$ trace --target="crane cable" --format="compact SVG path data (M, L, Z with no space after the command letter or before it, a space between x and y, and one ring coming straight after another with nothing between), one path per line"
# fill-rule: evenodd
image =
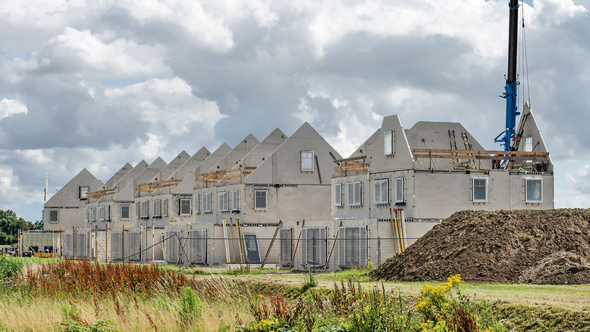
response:
M521 45L520 49L522 62L523 63L522 67L523 85L526 85L526 99L530 105L531 104L530 95L530 85L528 65L528 55L526 41L525 21L524 14L524 9L525 5L524 0L522 0L521 9L522 24ZM523 95L523 101L525 100L524 87L521 88Z

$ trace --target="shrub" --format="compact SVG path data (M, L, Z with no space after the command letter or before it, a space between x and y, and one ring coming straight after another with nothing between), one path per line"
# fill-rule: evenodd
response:
M187 325L191 324L201 317L201 313L203 308L203 303L197 296L193 289L189 287L184 287L182 290L183 296L180 302L180 316L183 324Z
M17 276L21 271L24 266L24 261L17 258L8 258L4 256L0 255L0 280Z
M80 316L80 311L72 306L63 306L61 307L63 319L56 327L56 330L62 332L103 332L118 331L107 327L113 323L110 319L99 320L93 324L90 324L82 319Z

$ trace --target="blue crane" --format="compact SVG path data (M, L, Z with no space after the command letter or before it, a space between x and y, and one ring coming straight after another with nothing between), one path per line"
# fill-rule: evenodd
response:
M504 147L504 151L509 151L513 148L511 145L511 139L514 137L516 129L516 116L520 114L517 110L517 87L519 83L517 77L517 49L518 27L518 11L519 5L518 0L509 0L509 6L510 10L509 19L509 37L508 60L508 72L506 80L505 92L501 97L506 99L506 119L505 130L495 138L495 142L500 142Z

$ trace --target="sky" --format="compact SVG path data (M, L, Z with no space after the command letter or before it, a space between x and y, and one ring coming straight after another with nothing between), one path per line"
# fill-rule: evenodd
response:
M46 172L51 182L49 193L54 193L84 168L105 182L126 163L151 162L159 156L168 162L183 150L192 155L203 145L212 151L224 142L234 146L250 132L261 140L277 126L289 136L306 120L343 156L348 156L381 125L382 117L398 113L405 128L410 128L418 121L442 121L461 122L487 150L502 149L493 139L504 129L505 100L497 97L503 93L507 64L508 2L504 0L397 0L393 1L313 0L272 1L268 0L90 0L3 0L0 9L0 209L11 209L29 221L41 220ZM529 100L555 165L555 207L590 207L590 131L587 123L590 106L590 0L526 0L519 13L524 13L527 67L520 61L520 101Z

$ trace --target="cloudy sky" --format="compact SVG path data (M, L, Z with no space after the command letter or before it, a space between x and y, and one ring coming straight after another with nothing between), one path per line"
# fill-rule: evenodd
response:
M40 220L46 171L58 190L84 167L104 182L126 162L153 161L158 155L168 161L184 149L191 155L204 145L212 151L224 141L233 146L250 132L261 140L276 126L289 135L307 120L345 157L377 129L385 115L399 114L406 129L421 121L459 121L488 149L501 149L492 139L504 128L505 104L501 97L506 69L508 5L506 0L393 0L389 1L315 0L272 1L268 0L98 0L3 0L0 9L0 209L12 209L28 220ZM524 7L528 60L528 83L525 88L555 164L555 207L590 207L590 132L588 125L590 105L590 0L526 0Z

